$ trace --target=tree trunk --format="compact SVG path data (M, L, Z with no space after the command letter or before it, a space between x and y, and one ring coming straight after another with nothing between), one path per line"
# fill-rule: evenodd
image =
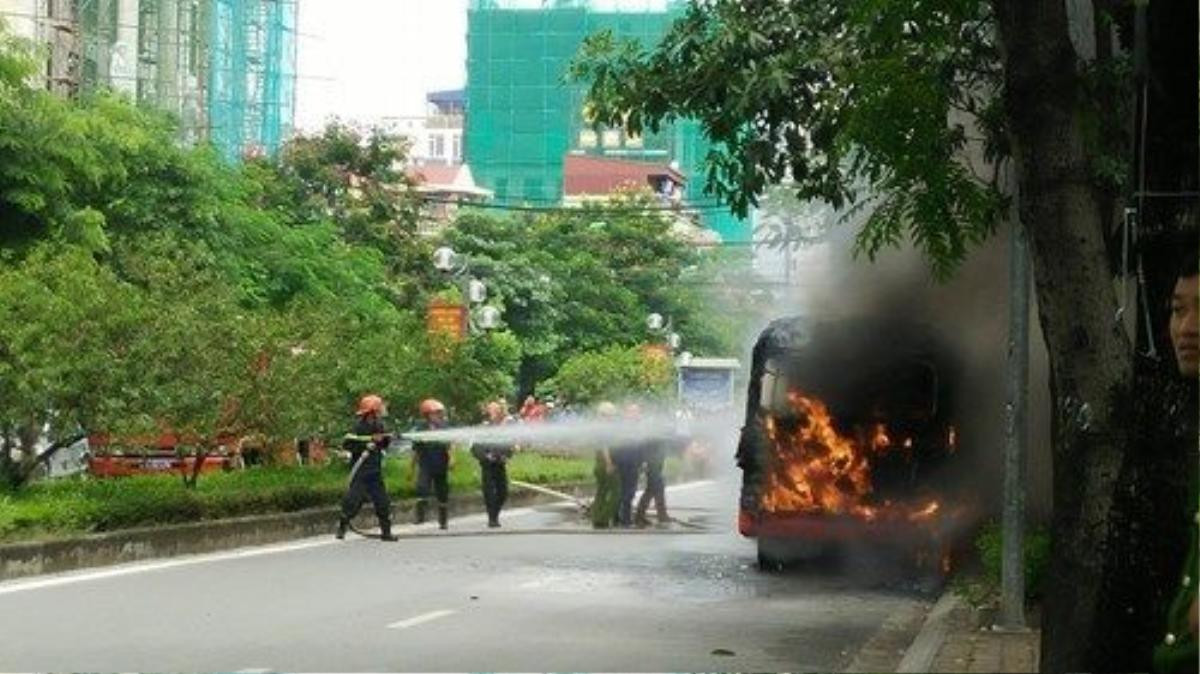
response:
M1051 672L1105 669L1105 664L1089 661L1098 632L1097 614L1114 488L1129 435L1125 425L1132 372L1132 352L1130 342L1115 318L1117 304L1112 285L1102 225L1107 202L1091 185L1087 143L1082 122L1087 105L1070 39L1066 3L996 0L995 6L1003 49L1006 111L1018 173L1020 219L1028 231L1042 328L1047 346L1051 376L1054 509L1052 524L1053 549L1043 622L1042 668Z
M12 429L6 425L0 432L0 482L4 482L1 486L11 488L15 488L15 474L16 468L12 461L11 454L13 448Z

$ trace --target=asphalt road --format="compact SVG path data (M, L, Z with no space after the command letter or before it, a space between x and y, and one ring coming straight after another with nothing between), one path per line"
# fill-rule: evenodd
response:
M673 487L667 498L676 516L693 525L664 531L593 533L568 506L506 512L503 530L488 532L480 516L456 518L448 535L428 528L400 528L408 537L395 544L357 538L338 543L330 536L291 544L0 583L0 671L791 671L844 669L890 617L923 608L930 598L887 587L870 587L830 569L767 576L754 567L754 546L733 533L734 483L731 479Z

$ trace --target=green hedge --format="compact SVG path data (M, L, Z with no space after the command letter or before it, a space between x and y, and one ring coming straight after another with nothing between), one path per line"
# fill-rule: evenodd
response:
M338 503L346 487L347 465L336 463L328 466L263 468L201 476L197 489L186 489L177 475L141 476L117 479L70 479L36 484L14 494L0 495L0 541L14 541L259 514L290 512ZM535 483L564 483L585 481L591 479L592 457L546 456L523 452L512 459L509 468L510 478ZM413 497L414 485L410 457L406 455L385 461L385 481L394 500ZM455 452L455 465L450 477L452 493L479 489L478 463L466 452Z

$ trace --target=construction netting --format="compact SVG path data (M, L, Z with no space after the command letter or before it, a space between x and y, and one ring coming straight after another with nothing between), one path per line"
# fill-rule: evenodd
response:
M77 64L65 73L73 89L85 93L103 88L124 92L140 103L169 112L178 119L183 142L210 141L231 161L256 153L273 153L292 131L295 107L297 0L72 0L70 16L48 16L72 27Z
M751 230L747 222L733 216L710 195L704 194L704 159L711 146L696 122L682 121L667 125L658 133L634 137L620 128L596 128L587 115L583 86L565 83L563 76L586 36L609 29L619 38L631 38L650 46L663 36L686 3L663 0L564 0L552 1L510 0L472 0L468 12L468 67L465 157L478 184L494 191L497 204L548 205L559 203L563 197L563 165L566 154L580 154L673 164L687 177L687 201L699 210L701 221L727 241L747 241Z

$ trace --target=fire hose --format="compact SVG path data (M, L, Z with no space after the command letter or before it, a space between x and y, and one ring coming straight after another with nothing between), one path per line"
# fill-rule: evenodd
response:
M512 485L559 498L563 500L572 502L580 508L581 512L585 513L589 512L591 504L584 501L570 494L545 487L518 480L509 480Z
M587 514L590 510L591 504L569 494L542 486L518 480L509 480L512 485L559 498L566 501L570 501L580 508L582 514ZM673 517L668 517L667 521L678 524L683 527L695 529L704 529L705 527L678 519Z

